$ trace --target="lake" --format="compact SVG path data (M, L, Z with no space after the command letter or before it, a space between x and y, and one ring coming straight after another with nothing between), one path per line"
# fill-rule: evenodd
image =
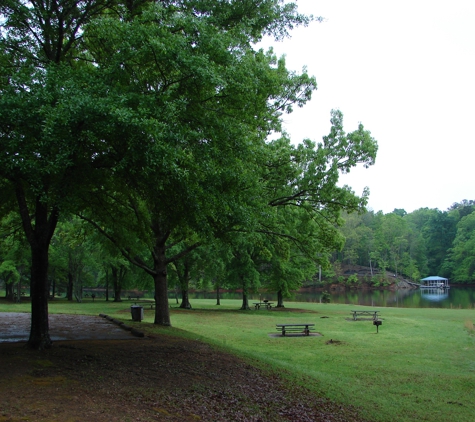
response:
M452 287L448 289L421 289L411 290L403 289L395 291L383 290L368 291L358 290L354 290L342 292L330 292L331 298L331 303L349 304L384 307L434 308L450 308L471 309L475 308L475 287ZM284 300L284 306L286 301L309 302L320 302L322 292L317 290L309 292L301 293L294 293L293 297ZM190 294L190 300L192 304L193 298L204 298L211 299L216 297L215 293L201 292ZM242 299L241 293L222 293L220 298L227 299ZM276 294L266 294L261 297L275 302L277 298ZM250 295L249 303L259 300L259 295Z

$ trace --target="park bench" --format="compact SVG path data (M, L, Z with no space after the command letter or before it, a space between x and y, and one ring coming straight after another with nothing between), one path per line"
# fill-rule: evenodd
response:
M261 306L267 308L265 309L270 310L272 307L273 303L271 302L259 302L257 303L253 303L255 310L259 310Z
M282 333L282 336L285 336L287 332L288 333L301 333L306 335L307 336L309 335L315 324L303 323L305 324L276 324L276 329Z
M141 306L150 305L150 309L155 309L155 304L157 304L153 301L135 301L134 305L139 306Z
M353 320L356 321L359 315L360 316L370 316L373 320L377 320L379 316L380 311L376 311L360 310L353 310L351 311L353 318Z

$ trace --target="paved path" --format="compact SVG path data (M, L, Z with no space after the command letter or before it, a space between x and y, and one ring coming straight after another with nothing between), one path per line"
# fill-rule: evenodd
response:
M68 340L84 340L107 339L131 339L135 338L130 332L123 329L104 318L97 316L71 315L62 314L49 314L49 328L50 336L53 341ZM0 313L0 343L5 342L20 342L27 341L29 337L31 313Z

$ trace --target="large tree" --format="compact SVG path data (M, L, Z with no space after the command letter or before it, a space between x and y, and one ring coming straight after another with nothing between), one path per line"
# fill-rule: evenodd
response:
M350 172L352 168L358 165L370 166L374 163L377 151L377 144L369 132L360 124L354 132L346 133L343 128L343 114L335 109L331 113L331 131L318 145L308 139L295 147L285 137L273 144L273 150L267 165L267 172L265 177L266 203L268 211L260 221L260 230L268 235L281 238L280 245L284 241L292 246L295 259L300 254L299 264L300 270L304 268L302 258L311 259L315 265L327 266L329 253L343 246L343 240L337 228L344 222L341 216L342 211L349 213L357 211L364 212L369 192L366 188L359 197L347 186L338 186L339 174ZM287 293L289 287L285 285L285 281L281 279L277 284ZM291 267L285 268L288 272Z
M122 93L120 112L124 120L138 125L135 134L122 136L128 147L127 159L111 173L110 185L105 191L103 183L95 189L88 217L120 248L126 257L153 277L155 288L155 324L170 325L167 291L167 266L199 246L203 239L219 236L233 227L246 224L252 212L253 196L258 195L260 158L264 153L269 133L280 130L281 114L291 111L293 105L304 105L315 88L315 81L305 73L299 75L286 69L284 60L278 60L272 52L255 51L251 44L268 32L280 37L290 25L307 22L295 10L295 5L272 0L262 1L230 1L217 5L206 1L162 2L149 4L138 10L124 11L123 19L105 16L87 27L88 51L100 72L114 82L111 88ZM124 227L112 224L110 207L115 207L112 214L122 212L141 243L136 250L121 233ZM177 254L170 254L174 245L189 238L191 233L196 240Z
M105 86L96 76L96 69L78 57L85 55L82 42L85 23L116 3L106 0L75 1L71 0L42 1L6 0L1 2L0 55L0 175L2 187L14 195L32 256L31 273L31 328L28 345L33 348L48 348L51 344L48 321L48 250L61 212L66 213L78 206L75 196L93 180L97 180L96 170L110 165L117 158L118 150L110 145L124 129L118 121L110 124L111 96L104 90Z
M232 230L237 235L230 241L233 250L232 273L236 282L244 290L243 309L249 308L246 299L247 292L260 286L264 280L267 287L278 292L278 304L283 307L283 296L289 296L290 290L295 290L307 279L314 275L319 265L325 266L328 262L328 254L343 245L343 239L337 228L343 223L341 212L363 211L367 200L368 191L364 190L360 198L348 186L338 187L339 174L348 172L358 164L368 166L374 163L378 145L361 123L355 132L345 133L343 129L343 114L339 111L332 111L331 116L332 127L329 135L324 137L323 142L316 144L308 139L295 147L286 136L266 145L265 153L260 156L259 188L248 195L252 203L252 212L244 225L237 224Z

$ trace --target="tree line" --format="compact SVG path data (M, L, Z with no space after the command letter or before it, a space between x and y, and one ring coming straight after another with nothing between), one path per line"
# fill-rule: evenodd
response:
M473 283L475 266L472 242L474 237L475 201L464 200L443 211L436 209L422 208L409 214L399 208L388 214L371 211L342 215L344 222L338 229L344 240L341 248L332 251L323 269L322 284L340 282L348 286L357 286L363 281L379 286L389 284L393 280L384 276L387 271L416 282L429 274L438 274L458 283ZM233 243L217 238L202 244L168 266L168 290L174 290L181 299L180 308L192 308L188 293L190 289L215 290L218 305L222 289L239 289L243 291L242 309L249 309L248 293L254 293L261 289L278 293L277 306L283 306L284 299L305 283L318 281L318 271L326 261L291 248L293 242L287 243L280 237L261 236L258 243L242 236L243 243L233 251ZM153 291L153 281L123 256L117 248L82 219L72 216L59 222L51 243L49 254L48 289L51 297L62 295L69 300L81 301L85 293L100 290L102 299L120 301L126 290ZM11 300L21 299L21 287L29 283L31 258L24 235L19 230L19 216L13 211L1 221L4 236L0 245L0 279L4 282L7 298ZM341 268L347 265L367 266L374 272L372 277L359 278L355 274L343 278ZM185 247L185 243L171 247L171 256L178 255Z
M0 158L2 278L7 281L29 276L32 318L28 346L38 349L50 348L48 302L54 283L67 277L67 296L80 301L82 286L100 275L117 288L131 276L145 285L152 284L156 302L154 323L171 325L167 295L170 276L186 282L196 270L210 272L217 286L226 279L241 285L245 294L267 278L283 296L292 288L291 283L315 271L315 266L329 262L331 253L343 243L340 212L364 211L369 191L356 195L348 186L338 187L338 176L356 165L373 165L378 145L362 124L347 134L343 128L343 114L337 110L331 111L331 132L319 142L308 140L293 143L282 129L282 116L306 104L317 87L315 79L303 69L300 73L287 69L284 57L254 47L264 36L286 37L294 26L309 24L313 18L300 14L295 3L278 0L237 0L213 2L206 0L66 0L46 1L4 0L0 6Z
M439 275L457 283L474 283L475 276L475 200L464 200L454 204L444 211L436 209L422 208L409 213L402 209L397 209L387 214L372 211L361 214L348 214L344 216L345 224L340 230L346 240L342 250L334 253L332 260L335 266L344 264L353 265L360 265L381 270L382 272L389 271L415 281L430 275ZM375 277L374 283L385 283L384 278Z

